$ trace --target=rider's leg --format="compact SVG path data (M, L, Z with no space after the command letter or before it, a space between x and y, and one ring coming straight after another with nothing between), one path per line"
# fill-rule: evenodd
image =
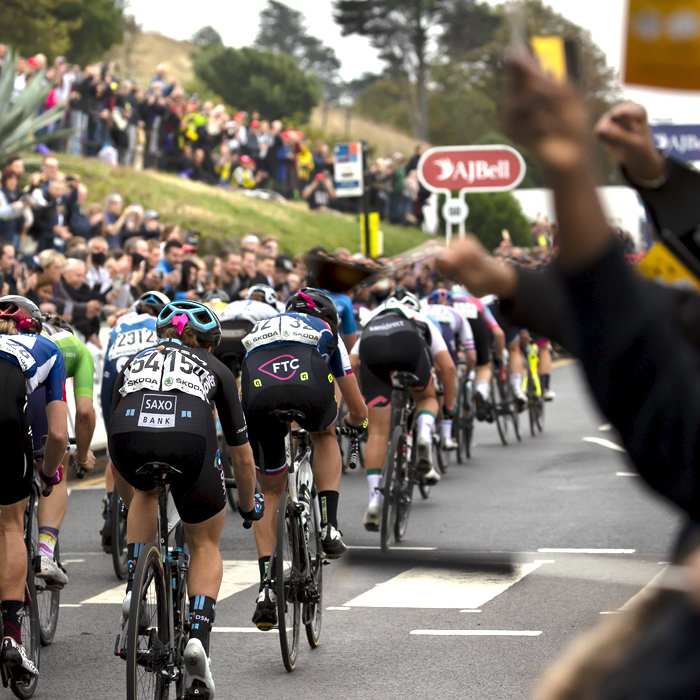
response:
M60 483L54 486L51 495L47 497L41 496L38 505L38 548L37 576L57 585L64 585L68 583L68 577L55 562L55 548L58 538L61 525L67 511L68 497L67 481L65 477ZM69 455L67 452L62 462L65 473Z
M520 346L520 335L518 334L515 339L508 347L508 366L511 378L511 382L515 396L522 400L524 397L522 390L524 372L525 370L523 356Z
M416 403L416 445L417 459L416 472L430 483L437 483L440 478L433 465L432 456L432 435L438 410L438 404L434 382L431 382L423 391L413 390L412 394Z
M385 459L391 430L391 405L381 407L368 407L367 443L365 454L365 464L369 488L370 504L381 500L381 493L375 489L378 488Z
M554 395L550 388L550 378L552 366L552 360L549 342L545 340L537 341L539 353L539 366L538 370L541 384L542 392L545 399L552 399Z
M191 621L190 638L200 639L206 653L209 654L209 637L215 611L215 603L218 596L223 574L223 565L219 547L220 538L223 530L226 512L224 508L216 515L200 523L194 524L183 523L186 538L190 552L188 579L188 590Z
M490 398L491 365L490 362L488 364L477 366L475 369L475 389L483 398L487 402Z
M138 555L146 543L154 541L157 533L158 501L158 488L147 491L136 490L131 503L130 516L127 520L127 594L132 588Z
M272 475L264 475L259 472L257 476L261 491L265 501L265 510L262 519L254 523L254 532L260 570L261 582L260 587L262 588L265 580L270 559L276 541L278 512L280 498L287 488L287 474L286 470L280 474Z
M119 495L123 502L126 510L129 510L132 501L136 490L124 478L117 470L113 468L111 461L108 464L108 468L109 472L112 476L113 481L112 482L118 490Z
M314 478L321 508L321 526L324 527L329 524L337 529L337 512L339 491L342 469L342 461L334 424L323 432L311 432L311 437L314 447L313 466Z
M23 520L27 498L10 505L2 505L0 511L0 598L4 628L2 636L9 636L21 643L21 614L24 608L25 586L27 571L27 553L23 536L24 529Z

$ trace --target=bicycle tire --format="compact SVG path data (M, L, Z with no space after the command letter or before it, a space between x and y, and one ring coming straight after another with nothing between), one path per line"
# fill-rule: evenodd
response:
M402 434L402 430L400 426L396 426L393 431L391 440L387 454L382 476L383 490L383 497L382 512L380 528L380 546L383 551L388 551L390 548L390 541L394 527L397 509L398 487L395 474L395 451L398 445L398 437Z
M25 593L24 613L21 630L24 649L29 658L39 671L40 661L41 634L38 609L36 602L37 597L34 573L32 566L33 558L28 549L27 554L28 566ZM35 676L28 683L20 682L12 677L10 681L10 687L14 695L23 700L27 700L33 696L37 688L39 677Z
M502 404L503 398L501 395L501 383L492 372L491 383L491 394L492 408L494 419L501 441L504 446L508 446L508 425L504 413L504 408Z
M127 575L127 554L126 531L126 520L123 502L120 497L115 483L112 497L111 520L112 561L115 574L119 580L124 580Z
M463 423L466 417L463 395L463 386L465 382L465 378L461 378L456 397L457 401L456 406L456 414L453 423L453 436L457 444L456 456L458 464L462 464L466 461L463 455L465 451L463 428Z
M169 693L169 681L161 673L168 659L169 624L168 600L164 570L158 547L152 543L143 549L137 561L126 635L127 687L127 700L167 700ZM140 619L141 609L148 626L140 624L145 621Z
M532 437L536 437L536 421L537 401L537 397L535 393L533 377L530 370L528 368L527 383L528 413L529 418L530 432Z
M277 526L277 541L275 547L275 585L277 600L281 652L284 665L288 672L293 672L296 666L298 656L301 616L301 607L298 586L301 579L297 519L294 503L289 492L285 492L280 499Z
M218 438L218 444L219 454L225 478L234 479L234 474L233 467L225 438L223 435ZM232 511L236 514L238 514L238 502L235 488L226 488L226 495L228 503Z
M464 394L465 416L463 428L466 459L471 459L472 453L472 445L474 429L475 409L473 398L473 394L470 392L468 383L465 382L464 389Z
M305 603L302 612L308 644L313 650L319 646L322 623L323 599L323 563L324 559L322 550L316 503L317 495L311 501L310 516L306 526L308 530L308 537L309 557L311 568L311 572L316 590L320 597L315 603Z
M537 399L537 407L535 415L535 424L539 433L543 432L544 428L545 420L545 406L543 398L540 395Z
M511 380L510 375L508 375L506 388L504 387L506 395L508 398L508 409L514 432L517 441L520 442L522 440L520 432L520 426L519 422L520 418L519 410L517 401Z
M411 508L414 476L413 459L408 459L408 453L406 441L406 435L401 432L399 440L395 463L395 480L398 487L396 512L394 530L394 538L397 543L404 540Z

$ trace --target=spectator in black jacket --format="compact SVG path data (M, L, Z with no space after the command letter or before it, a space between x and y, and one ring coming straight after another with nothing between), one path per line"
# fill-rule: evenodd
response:
M100 325L99 316L103 306L103 302L95 298L93 291L85 282L86 272L85 262L72 258L68 258L63 268L61 279L58 285L57 295L53 300L58 312L89 340L101 348L98 334Z
M66 216L66 207L64 199L65 189L65 177L61 173L57 178L48 182L43 192L48 206L34 209L34 223L29 233L37 240L39 252L51 248L61 251L65 250L65 242L72 237Z

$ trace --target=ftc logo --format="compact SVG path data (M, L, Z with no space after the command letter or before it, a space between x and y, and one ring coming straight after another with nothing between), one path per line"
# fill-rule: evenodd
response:
M296 373L299 367L299 360L291 355L281 355L265 363L257 369L260 371L282 381L286 381L292 378Z

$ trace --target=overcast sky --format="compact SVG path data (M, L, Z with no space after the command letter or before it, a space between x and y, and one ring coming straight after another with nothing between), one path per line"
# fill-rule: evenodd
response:
M227 45L238 47L252 43L257 33L260 11L267 3L260 0L252 2L213 0L197 0L195 13L191 0L170 0L165 11L162 3L151 0L129 0L130 10L145 30L155 30L178 39L189 39L199 27L210 24L218 30ZM332 0L284 0L286 4L305 13L309 34L317 36L333 47L342 62L341 75L346 80L356 77L367 71L379 71L382 65L366 39L357 36L341 37L339 26L332 21ZM606 54L610 65L619 70L623 57L623 42L624 12L628 0L549 0L549 4L558 12L579 25L591 31L593 39ZM627 96L645 104L653 120L673 121L677 123L698 123L700 119L700 93L636 88L626 90Z

